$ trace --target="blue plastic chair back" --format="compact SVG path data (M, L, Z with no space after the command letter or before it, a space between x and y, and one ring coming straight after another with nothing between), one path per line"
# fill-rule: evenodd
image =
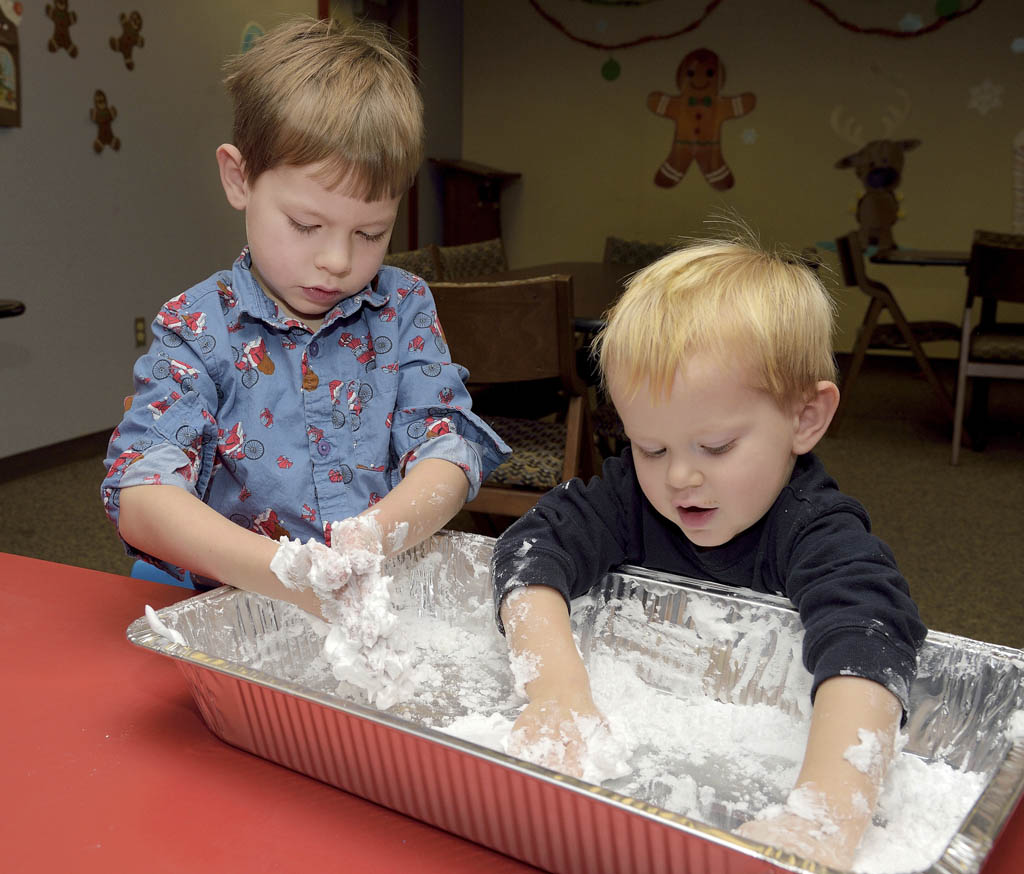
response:
M133 564L130 575L133 578L140 579L172 585L189 589L195 589L190 573L186 572L184 581L179 580L170 574L148 563L141 559L137 559Z

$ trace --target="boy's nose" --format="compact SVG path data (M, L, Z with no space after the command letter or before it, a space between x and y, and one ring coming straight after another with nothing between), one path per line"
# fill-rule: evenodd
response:
M668 485L672 488L678 490L697 487L703 483L703 475L698 466L687 457L676 455L670 461L666 476Z
M340 242L334 242L320 248L315 259L316 266L334 275L343 275L349 273L351 266L351 252L348 244Z

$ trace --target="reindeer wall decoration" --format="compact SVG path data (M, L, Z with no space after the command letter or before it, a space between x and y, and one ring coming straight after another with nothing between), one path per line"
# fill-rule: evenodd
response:
M896 192L901 181L905 153L921 145L920 139L889 139L895 127L909 115L910 102L908 93L901 88L902 105L889 107L882 120L884 138L864 142L863 127L852 118L844 118L844 107L836 106L831 117L831 128L841 137L853 145L859 147L857 151L838 160L834 166L838 169L852 168L865 188L858 202L856 212L861 246L865 248L873 244L880 250L895 248L892 228L899 217L899 203Z

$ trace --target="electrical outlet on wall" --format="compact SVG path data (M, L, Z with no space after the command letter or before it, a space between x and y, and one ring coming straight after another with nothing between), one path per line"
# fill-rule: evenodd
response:
M145 321L143 317L135 317L134 324L135 346L138 347L145 347L147 340L147 335Z

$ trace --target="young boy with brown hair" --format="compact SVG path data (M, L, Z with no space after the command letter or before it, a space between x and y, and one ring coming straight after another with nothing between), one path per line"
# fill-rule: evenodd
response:
M276 28L228 63L226 85L234 104L234 141L216 149L221 181L229 204L245 213L247 245L234 264L165 303L153 324L154 344L135 364L135 391L110 442L101 497L129 550L181 577L184 572L294 602L310 612L321 613L321 596L346 584L355 553L389 554L414 545L449 521L509 450L473 412L461 370L449 358L429 290L422 279L383 264L400 202L421 164L423 144L422 102L403 55L378 30L300 18Z
M832 303L815 275L796 260L769 253L749 243L724 240L696 244L670 254L637 274L611 312L596 345L601 374L632 444L587 485L577 479L553 490L502 535L492 557L496 604L515 664L532 666L523 681L529 700L513 731L513 750L542 749L541 740L560 739L570 770L577 770L585 748L585 727L601 717L569 625L568 601L587 592L610 568L626 563L788 597L798 609L805 629L803 660L813 676L811 728L803 765L785 809L742 825L740 834L842 868L847 868L871 817L907 706L918 651L926 632L889 548L871 533L867 513L857 501L841 493L812 451L825 432L839 403L832 348ZM878 754L867 768L844 757L868 731L877 742Z

